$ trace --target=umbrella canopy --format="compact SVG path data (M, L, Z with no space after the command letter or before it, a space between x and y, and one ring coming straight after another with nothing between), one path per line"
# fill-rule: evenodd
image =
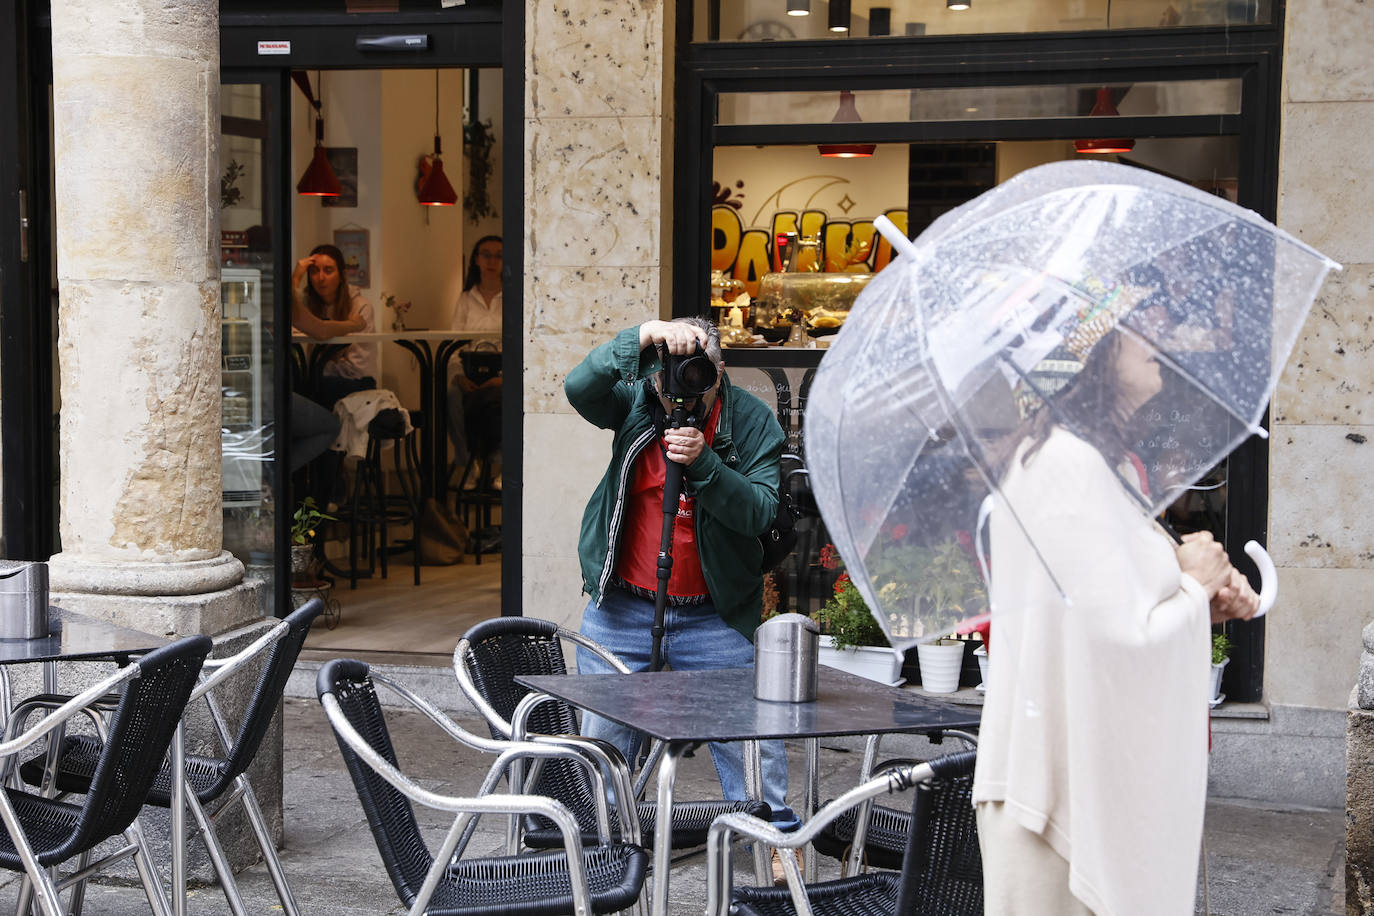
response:
M866 287L820 365L805 413L806 460L819 509L855 583L896 648L930 640L959 628L986 611L985 588L974 555L980 508L1016 515L996 487L1013 449L1044 416L1097 445L1149 511L1159 513L1259 427L1263 412L1325 274L1338 265L1256 215L1227 201L1150 172L1105 162L1061 162L1029 170L940 218ZM1110 350L1114 368L1132 360L1145 376L1148 401L1124 406L1123 377L1104 385L1095 367Z

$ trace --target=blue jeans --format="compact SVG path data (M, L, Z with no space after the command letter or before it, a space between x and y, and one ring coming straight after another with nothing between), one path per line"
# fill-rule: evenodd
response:
M754 656L753 644L723 621L709 601L701 605L666 607L662 656L666 666L679 671L753 667ZM580 632L611 651L633 671L648 670L652 646L653 602L612 586L607 588L600 606L590 601L584 612ZM763 799L772 809L772 824L782 830L794 830L801 822L786 802L788 776L785 748L782 741L760 741ZM736 742L708 744L725 798L731 800L746 800L742 743ZM633 764L642 734L607 719L589 714L584 717L582 733L611 743ZM583 674L611 673L613 669L593 653L577 648L577 670Z

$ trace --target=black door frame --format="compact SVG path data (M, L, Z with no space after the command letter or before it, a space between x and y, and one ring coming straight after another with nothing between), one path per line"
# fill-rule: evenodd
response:
M48 87L51 83L51 39L33 0L0 0L0 101L0 195L0 354L0 393L4 398L0 417L0 452L3 456L3 476L0 480L0 536L4 556L12 559L47 560L56 545L56 436L54 403L53 324L50 228L50 162L48 132Z
M48 88L51 84L50 13L44 0L0 0L0 149L0 162L16 164L0 173L0 313L0 452L3 456L0 529L5 557L46 560L56 548L56 510L52 496L57 470L53 380L49 184L50 162ZM427 5L393 14L318 12L322 5L300 0L277 7L252 0L221 0L220 63L230 81L269 84L279 101L281 138L289 137L288 71L300 68L362 68L501 67L503 75L503 235L518 240L524 237L524 14L520 4L477 4L441 9ZM504 267L503 346L506 374L503 420L507 442L523 441L523 253L521 244L507 245ZM515 447L504 456L502 517L508 544L519 544L523 471L521 450ZM268 138L280 161L276 198L270 201L277 240L290 239L290 180L286 146L278 139ZM423 54L358 51L355 38L387 34L426 34L431 44ZM522 556L509 549L502 557L502 614L521 614ZM277 442L289 440L289 362L279 352L275 366ZM278 512L274 565L287 570L289 513ZM258 56L257 40L291 40L290 56ZM282 300L275 303L278 340L289 340L289 311ZM288 578L279 575L275 606L289 606ZM278 276L289 276L290 252L273 252ZM27 234L9 230L19 224L21 193L28 222ZM275 489L284 493L285 464L276 461Z
M284 86L292 69L370 69L501 68L503 91L503 200L502 233L506 238L524 238L523 136L524 132L524 17L521 8L504 17L502 9L483 6L383 14L314 13L289 9L273 13L224 11L221 20L221 69L226 81L251 72L275 72ZM503 359L505 371L502 417L505 442L523 442L523 253L521 245L507 245L503 268ZM503 453L502 526L506 545L520 544L523 462L520 448ZM279 277L289 275L290 203L293 186L287 144L278 144L281 229L275 229L274 254ZM522 558L518 550L503 551L501 578L501 614L516 617L522 613ZM360 51L357 38L379 36L424 36L425 48L420 51ZM277 354L277 409L279 442L289 441L289 382L279 378L289 365L285 352ZM278 512L274 565L277 570L288 569L289 513ZM289 307L282 284L277 284L277 340L290 340ZM290 55L259 55L258 41L290 42ZM279 574L276 600L289 607L289 582ZM289 138L289 106L283 103L286 132ZM281 476L285 475L283 462L276 462ZM517 66L503 66L505 60L519 62Z
M719 145L824 143L832 132L850 142L913 142L1085 138L1094 130L1084 119L837 125L716 125L717 101L722 92L939 88L1040 84L1104 84L1185 79L1240 78L1240 116L1123 118L1116 122L1127 136L1237 135L1243 152L1239 177L1240 203L1271 220L1276 216L1283 3L1275 3L1273 25L1224 28L888 38L774 42L693 42L692 4L679 2L677 24L675 180L674 315L695 314L707 297L713 148ZM1230 456L1226 543L1237 548L1251 538L1267 543L1268 456L1266 443L1253 437ZM1226 674L1226 694L1234 701L1259 701L1263 686L1264 620L1227 624L1235 646Z

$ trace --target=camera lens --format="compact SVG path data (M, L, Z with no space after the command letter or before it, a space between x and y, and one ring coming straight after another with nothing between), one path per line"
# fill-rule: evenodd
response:
M673 366L673 375L674 389L681 394L689 396L699 396L710 390L716 381L718 372L715 365L705 355L694 355L682 359Z

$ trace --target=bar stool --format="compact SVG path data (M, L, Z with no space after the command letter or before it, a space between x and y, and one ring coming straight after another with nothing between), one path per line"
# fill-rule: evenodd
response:
M356 469L347 518L349 526L349 588L356 588L357 578L370 576L377 565L384 580L388 575L388 554L409 549L413 556L414 585L420 585L420 558L418 548L418 528L421 516L419 463L416 430L405 431L404 417L398 409L388 409L379 412L369 424L367 449ZM388 527L409 524L412 538L408 547L388 544ZM390 445L399 493L388 493L382 458ZM368 565L365 575L359 572L359 542ZM418 412L411 412L410 417L412 427L420 427L424 420Z
M492 524L492 509L501 505L502 491L495 488L493 484L491 454L483 455L480 460L474 450L462 471L458 481L452 488L455 492L456 509L471 534L470 543L476 564L480 565L483 553L501 553L500 526ZM465 485L475 477L474 485L470 490Z

